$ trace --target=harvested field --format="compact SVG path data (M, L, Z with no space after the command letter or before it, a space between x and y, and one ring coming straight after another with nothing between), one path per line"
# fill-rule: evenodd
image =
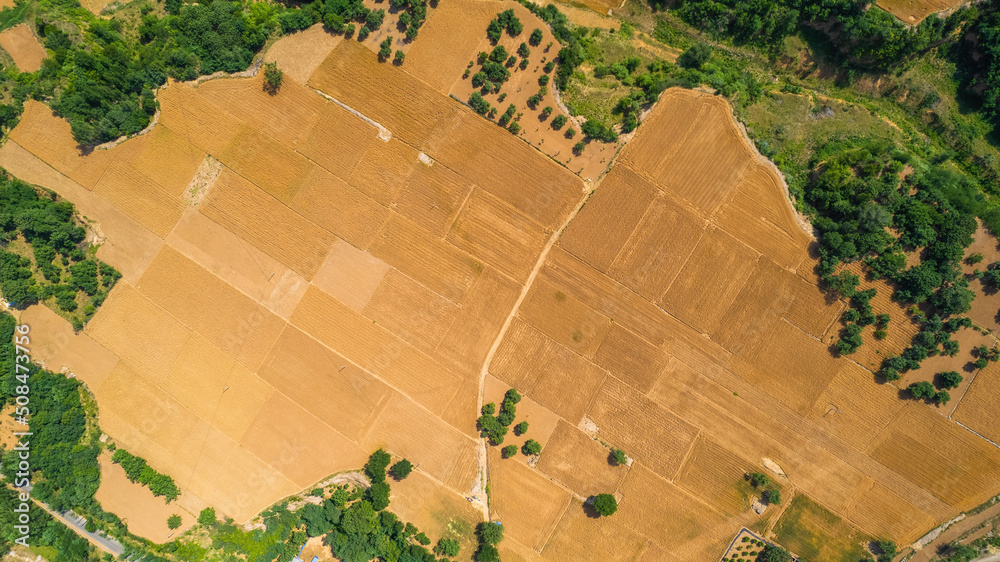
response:
M617 518L624 525L663 545L671 546L670 550L678 554L684 553L681 546L722 522L722 516L678 487L642 465L633 466L619 491L622 497ZM659 498L653 503L647 498Z
M752 273L735 299L723 315L724 321L712 335L712 339L734 354L740 354L759 344L761 339L770 332L772 325L783 317L791 307L796 298L790 287L796 276L782 269L767 257L763 255L757 262Z
M311 279L323 262L334 240L334 236L283 205L247 180L225 168L200 208L206 216L302 276L307 280Z
M462 376L407 344L386 330L316 289L309 288L292 317L293 324L384 381L416 400L436 414L441 414L456 391L456 387Z
M312 167L311 163L304 157L260 131L245 126L223 152L216 156L224 165L282 203L288 204L297 191ZM217 195L218 191L228 184L221 178L209 196Z
M324 423L307 410L280 393L274 393L260 409L256 417L240 440L240 445L289 479L299 488L306 488L333 473L348 470L363 465L370 453Z
M579 4L599 14L610 14L614 9L618 9L621 4L614 0L579 0Z
M173 197L180 197L192 180L205 157L206 153L192 144L189 140L162 126L155 126L145 135L131 139L122 145L120 150L129 150L131 166L145 174L162 190Z
M661 193L652 203L610 266L608 274L650 301L658 301L671 285L706 231L705 221L692 212L679 205ZM612 170L627 173L627 168L617 167ZM670 236L662 236L666 232L670 232Z
M289 206L305 218L358 248L366 248L380 228L389 218L389 210L349 185L339 178L318 167L312 167Z
M395 139L391 139L387 142L370 142L367 149L358 164L346 179L354 187L382 204L387 206L394 202L404 188L413 170L418 164L419 152L410 146Z
M621 517L602 518L596 523L579 500L572 499L542 552L544 557L549 560L575 560L596 559L606 561L622 561L639 559L647 544L647 539L627 527L620 521Z
M167 245L185 256L280 316L288 318L309 284L304 279L293 271L205 216L195 208L189 207L166 239Z
M911 25L917 25L930 14L950 9L962 4L957 0L878 0L877 6L892 14L905 23Z
M427 352L432 352L442 340L458 312L460 307L396 270L392 269L384 277L362 313L410 344Z
M753 160L752 153L734 124L728 104L720 98L693 91L673 88L664 93L657 106L662 109L651 114L637 132L635 137L622 152L621 159L631 170L648 177L662 189L691 203L704 215L711 215L730 195Z
M612 320L594 310L575 297L568 295L552 284L543 280L535 283L519 311L519 317L561 344L588 358L592 358L599 348L612 327Z
M125 282L119 282L93 319L86 326L85 333L125 361L136 367L153 380L162 380L168 376L170 367L191 335L191 331L164 309L157 305L144 294Z
M165 247L147 270L138 287L151 300L167 310L187 326L199 332L252 371L258 368L281 331L284 321L177 251ZM197 287L194 292L187 287Z
M414 76L420 78L439 93L447 95L456 79L473 59L485 37L485 31L489 23L502 8L494 3L463 0L440 4L429 12L428 20L420 29L419 41L415 42L407 54L404 69ZM441 49L440 45L448 45L448 49Z
M905 388L914 383L924 381L938 384L936 378L938 374L947 371L954 371L959 372L963 379L957 388L947 390L952 399L946 404L932 406L945 415L950 417L959 405L959 399L965 395L971 382L981 371L975 367L974 361L976 357L971 351L982 346L993 348L996 344L996 338L991 335L985 335L972 328L964 328L951 335L951 338L959 343L960 351L955 357L940 355L928 358L920 363L920 369L908 371L904 373L901 380L896 383L900 388Z
M171 367L170 374L158 384L162 388L201 418L211 420L215 414L227 387L233 370L237 368L236 362L228 355L220 350L197 332L188 340ZM249 412L251 418L255 412Z
M397 215L393 215L380 232L369 248L369 252L446 298L456 303L462 302L462 298L483 270L482 264L475 258L421 229L415 224Z
M722 230L716 229L707 232L693 252L674 282L660 301L666 311L699 330L706 333L714 332L722 321L725 312L752 273L759 256L752 250Z
M540 443L545 451L549 440L558 425L566 424L558 415L528 397L522 395L522 399L517 405L517 423L524 421L529 422L529 433L524 437L533 439ZM484 387L484 403L492 402L496 404L501 404L505 394L511 387L502 381L491 375L487 375ZM514 457L522 461L528 458L522 455ZM473 425L479 412L473 417L472 421Z
M626 168L616 168L601 183L599 188L590 196L585 207L569 225L560 240L561 245L568 251L601 272L607 273L612 263L634 231L659 192L654 186Z
M343 40L343 36L330 33L320 24L316 24L308 29L284 36L270 47L264 57L264 62L275 62L284 75L299 84L305 84L309 77L332 50Z
M360 444L366 451L372 451L380 447L384 447L420 466L421 470L453 489L463 492L470 489L476 474L476 453L477 443L471 438L448 424L410 399L396 392L391 398Z
M78 145L73 139L69 122L57 117L47 106L34 100L28 100L25 105L19 124L10 133L11 139L55 169L88 189L92 189L112 160L113 151L96 151L85 156L81 155Z
M477 369L481 365L500 330L509 312L516 302L519 292L519 286L513 281L492 269L487 268L467 293L462 307L440 345L438 351L442 356L467 369Z
M489 459L491 487L490 505L492 517L504 524L506 536L535 550L541 550L557 522L567 509L580 502L573 502L571 493L524 464L511 459L501 459L498 449L491 449Z
M995 416L1000 410L1000 396L996 391L1000 383L1000 363L993 362L976 374L953 414L954 419L994 442L1000 442L1000 424L996 423ZM968 378L973 378L970 374Z
M604 371L585 360L568 348L550 339L521 320L514 320L490 367L491 374L523 392L541 404L575 425L583 418L606 375ZM570 393L564 390L571 385L574 390Z
M392 269L390 265L342 240L337 240L313 279L313 285L359 313L363 311L385 275Z
M170 81L167 87L159 90L157 96L161 105L159 123L207 153L217 156L225 150L244 127L241 121L217 105L209 101L196 89L184 83Z
M698 428L642 395L633 388L613 377L607 377L588 413L588 417L599 427L599 434L606 440L625 450L631 456L664 478L673 479L676 474L699 432Z
M930 516L897 496L892 490L876 482L872 487L857 495L855 502L847 507L846 514L850 521L876 536L889 537L899 537L900 544L907 544L918 538L924 531L933 527L935 522Z
M484 191L477 189L472 192L446 239L457 247L466 251L516 280L526 280L548 238L539 225L506 203Z
M957 511L964 511L978 505L994 494L987 482L995 482L1000 475L1000 452L992 445L920 404L907 404L899 416L894 419L876 442L869 447L872 457L953 507ZM912 459L922 459L918 464Z
M19 24L0 32L0 45L13 59L18 68L23 72L35 72L41 69L43 59L48 55L27 24Z
M166 543L171 534L184 532L197 523L196 516L179 507L178 503L168 504L163 497L157 497L145 486L129 481L124 470L120 465L112 463L109 455L105 454L100 457L101 473L100 485L94 497L105 511L114 513L122 519L130 532L157 543ZM182 524L176 531L167 527L167 519L174 514L181 516Z
M758 467L706 437L702 436L696 442L675 483L686 491L722 513L731 516L747 510L749 506L748 499L741 488L746 474L751 471L760 471Z
M20 313L19 322L44 335L43 339L35 340L31 349L32 360L44 362L45 368L55 372L67 372L78 378L90 388L95 389L100 386L118 362L118 357L93 339L87 333L75 333L71 324L50 309L42 305L32 305Z
M591 496L616 490L628 472L628 466L615 466L609 461L610 453L609 449L590 437L582 431L564 421L560 421L544 447L538 469L571 490L579 497L586 498Z
M896 388L890 385L878 384L871 373L852 363L845 363L814 404L812 410L812 417L820 422L821 426L832 435L839 437L845 443L864 448L896 417L905 405L899 398L899 394Z

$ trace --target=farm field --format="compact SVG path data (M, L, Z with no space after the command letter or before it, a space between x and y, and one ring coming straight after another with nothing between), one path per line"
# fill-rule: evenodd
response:
M109 149L80 154L65 122L33 100L0 152L0 167L75 202L102 244L97 255L125 275L81 333L45 307L31 307L20 316L42 337L37 356L51 369L74 373L96 397L102 428L112 440L178 482L185 526L203 505L240 522L336 473L359 468L377 447L414 462L415 474L393 486L392 509L436 537L454 537L471 553L475 523L487 517L505 524L504 559L716 560L740 528L770 527L778 542L808 559L836 560L873 536L905 543L995 495L1000 462L992 416L997 365L969 374L945 409L900 399L898 386L876 383L871 370L882 355L899 352L916 332L879 282L875 310L893 315L889 338L848 359L832 353L845 303L825 296L813 271L812 238L793 208L775 167L752 148L723 99L700 91L668 89L627 144L588 148L580 158L540 124L513 136L464 105L472 86L458 77L486 44L485 26L499 9L513 8L529 30L544 25L520 5L462 0L435 8L403 65L379 64L372 49L381 42L332 39L317 27L280 39L264 57L286 68L288 79L275 96L262 93L263 76L171 83L160 93L160 121L148 132ZM500 403L510 387L522 394L515 421L530 424L524 435L506 434L515 458L481 442L475 425L482 403ZM102 496L123 513L148 501L108 465ZM767 473L786 499L755 515L747 472ZM128 519L137 534L163 541L169 506L158 505ZM525 104L541 73L533 58L506 103ZM618 515L598 519L588 501L600 493L616 495ZM940 358L899 384L929 379L949 362ZM996 341L971 329L956 335L964 348ZM454 43L438 65L428 45ZM541 444L540 456L520 451L529 438ZM630 462L612 463L612 449L623 449Z
M961 4L961 2L954 0L877 0L877 6L889 12L907 24L914 25L918 24L929 15L934 13L953 8Z

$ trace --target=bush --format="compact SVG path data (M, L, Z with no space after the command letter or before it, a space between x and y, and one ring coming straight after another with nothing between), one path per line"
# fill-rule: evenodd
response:
M481 96L479 92L474 92L470 95L469 104L478 114L485 115L490 109L490 104Z
M174 530L179 528L182 524L182 520L180 516L176 514L170 516L167 520L167 524L169 529Z
M270 95L276 95L280 89L283 79L283 73L277 66L275 62L269 62L264 65L264 74L265 78L264 83L264 88Z
M406 478L413 470L413 466L411 462L406 459L402 459L390 467L390 472L395 479L402 480Z
M958 387L963 380L963 378L957 371L949 371L947 372L942 372L937 374L936 381L938 388L947 389L953 389Z
M778 505L781 501L781 495L779 490L775 489L769 489L765 494L765 498L768 503Z
M623 465L627 464L628 458L625 452L621 449L613 448L611 456L615 465Z
M924 381L912 383L907 389L915 399L935 399L937 395L935 388L931 383Z
M519 124L515 122L510 124L508 129L511 133L515 135L519 134L521 128ZM506 425L510 425L513 420L513 415L510 415L510 420L505 423L503 422L507 420L506 413L501 414L501 418L504 420L500 422Z
M394 64L399 65L403 63L405 58L405 52L404 54L401 50L397 50L395 51L394 60Z
M203 526L207 527L211 527L217 523L216 513L214 509L215 508L207 507L200 512L198 519L198 523Z
M555 130L559 130L568 120L566 116L560 114L555 117L551 122L551 127Z
M529 425L527 421L522 421L514 427L514 432L516 436L520 436L525 434L528 430Z
M596 496L593 502L593 507L600 515L605 517L613 515L618 510L618 505L616 500L613 495L605 493Z
M543 33L541 29L536 29L532 31L532 32L529 38L529 43L533 46L538 46L543 38Z
M523 454L527 456L539 455L542 449L540 444L536 440L530 439L525 442L521 449Z
M586 146L585 142L583 141L579 141L574 145L572 151L573 149L574 154L579 155L583 152ZM572 131L572 129L569 130Z
M748 474L748 479L750 483L753 487L765 487L769 485L770 481L769 477L764 474L757 472L753 472Z
M378 54L379 58L383 61L388 60L392 53L392 43L393 39L390 35L380 44L380 49Z
M546 106L541 112L541 116L543 119L547 119L551 114L553 110L554 109L550 106Z
M501 454L502 458L510 458L516 455L518 449L516 445L509 445L501 448Z
M710 59L712 52L711 46L705 43L697 43L684 51L678 59L678 63L684 68L689 68L700 69L704 63Z
M460 551L460 544L457 540L453 539L442 538L438 542L434 549L435 553L442 556L453 557L457 557Z

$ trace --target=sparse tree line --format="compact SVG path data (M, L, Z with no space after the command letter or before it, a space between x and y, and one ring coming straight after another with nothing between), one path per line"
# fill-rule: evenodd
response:
M117 448L112 455L112 461L122 467L130 481L146 486L156 496L164 496L168 503L179 497L180 491L171 477L160 473L148 465L145 459L132 454L121 448Z

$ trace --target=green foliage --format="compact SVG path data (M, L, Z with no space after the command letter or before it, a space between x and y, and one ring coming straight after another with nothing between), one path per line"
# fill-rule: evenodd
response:
M566 116L560 114L555 117L551 122L551 127L555 130L559 130L568 120Z
M215 509L211 507L205 507L200 513L198 519L199 524L205 527L210 527L216 525L217 521Z
M172 501L179 496L180 491L171 477L160 473L148 466L145 460L128 452L122 448L117 448L112 457L112 461L121 465L130 481L139 483L148 487L155 496L165 496L168 502Z
M508 428L500 423L495 416L483 415L478 419L477 424L483 438L487 438L492 445L496 446L502 444Z
M498 522L487 521L478 523L476 530L476 534L481 544L493 545L494 546L500 543L504 537L504 526Z
M887 539L883 539L876 541L875 545L877 550L877 562L892 562L896 555L897 551L897 546L895 542Z
M932 383L924 381L912 383L907 389L915 399L925 399L930 400L936 398L937 393Z
M392 457L382 449L378 449L370 455L369 459L364 466L364 472L372 483L385 482L386 469L389 465Z
M380 49L378 55L380 60L385 61L389 59L392 54L392 42L393 38L389 36L380 43Z
M438 542L434 549L435 553L442 556L453 557L459 556L460 548L460 544L456 539L441 538Z
M685 68L701 69L704 64L711 58L712 50L711 46L706 43L696 43L682 53L678 59L678 63Z
M174 530L179 528L182 523L182 518L178 515L175 514L170 516L167 520L167 524L169 529Z
M751 485L755 487L767 487L770 483L770 478L762 473L756 472L752 472L748 474L748 479Z
M402 459L391 466L390 473L396 480L403 480L412 472L413 466L411 462L406 459Z
M781 547L773 545L766 545L758 559L761 562L793 562L793 559L790 553L785 549Z
M283 79L283 72L277 68L277 64L274 62L269 62L264 65L264 74L265 78L264 83L264 87L267 92L272 95L276 95L280 89Z
M628 461L628 458L625 452L621 449L613 448L611 452L611 457L615 465L626 465Z
M490 103L481 96L479 92L473 92L470 96L468 103L478 114L485 115L490 109Z
M521 449L522 453L527 456L539 455L542 449L540 444L536 440L530 439L524 443Z
M518 449L516 445L509 445L501 448L501 454L502 458L510 458L517 454Z
M529 43L533 46L538 46L541 42L543 38L543 33L541 29L534 29L531 34L529 38Z
M495 412L495 403L489 402L491 403L484 404L480 412L484 415L493 415ZM513 113L508 107L508 112Z
M529 425L527 421L523 421L514 426L514 432L516 436L520 436L525 434L528 431Z
M390 487L388 483L384 481L373 482L369 489L366 491L365 496L375 510L378 511L384 510L390 504Z
M617 512L618 506L617 502L613 495L605 493L603 494L599 494L594 498L593 505L594 509L602 516L610 516Z
M768 503L778 505L781 501L781 495L779 489L768 489L764 494L765 499Z
M938 373L935 378L936 387L944 389L953 389L958 387L963 380L963 378L957 371L949 371Z

